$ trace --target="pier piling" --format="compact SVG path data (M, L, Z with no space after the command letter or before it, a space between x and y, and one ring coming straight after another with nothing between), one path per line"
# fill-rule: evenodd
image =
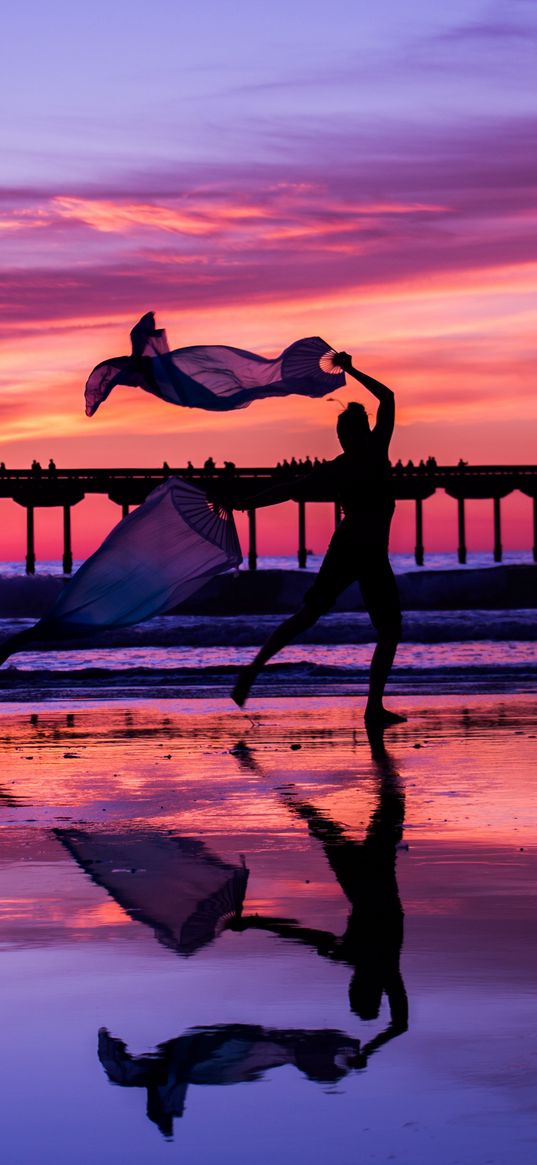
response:
M415 561L418 566L423 566L424 562L423 527L423 499L419 497L415 499Z
M256 525L256 509L248 509L248 531L249 535L248 556L248 566L250 570L257 570L257 548Z
M464 497L457 498L458 510L458 560L460 564L466 564L467 558L466 533L465 530L465 501Z
M537 561L537 496L533 496L533 558L536 563Z
M35 543L34 520L34 506L29 504L26 508L26 522L27 540L26 563L26 572L29 576L35 574L36 559L35 556Z
M305 569L307 565L306 530L306 504L304 500L299 500L298 505L298 565L300 569Z
M493 497L493 504L494 532L494 539L493 556L495 562L501 562L502 560L501 522L501 499L498 497Z
M71 537L71 506L67 504L63 508L63 574L70 574L72 571L73 563Z

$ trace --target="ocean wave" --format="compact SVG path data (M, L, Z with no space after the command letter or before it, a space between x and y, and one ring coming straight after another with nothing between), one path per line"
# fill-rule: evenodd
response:
M214 647L231 648L259 646L282 619L276 615L228 615L224 617L192 615L188 616L165 616L127 628L113 629L96 634L91 638L73 635L69 639L48 641L42 645L44 650L69 651L85 646L89 651L101 648L130 648L165 647L174 648ZM477 641L500 642L537 642L537 611L529 609L507 610L475 610L405 612L403 623L403 643L432 644ZM312 628L297 640L298 644L321 645L368 644L374 642L375 634L367 615L362 612L344 612L325 616ZM31 625L32 621L25 619L1 619L0 624L0 639Z

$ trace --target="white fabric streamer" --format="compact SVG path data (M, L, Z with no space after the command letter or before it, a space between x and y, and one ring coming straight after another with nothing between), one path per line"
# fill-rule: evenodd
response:
M45 621L81 628L98 628L128 626L172 609L201 587L208 578L240 565L242 555L232 515L216 509L201 490L181 479L170 478L150 494L145 502L116 526L98 549L80 568L61 593Z
M165 331L155 328L154 314L150 312L143 316L131 333L132 355L112 358L97 365L89 376L85 390L86 414L91 417L116 385L137 386L169 403L215 411L225 411L245 407L253 401L269 397L297 394L317 398L345 386L345 375L334 362L335 352L323 339L314 337L299 340L274 359L268 359L251 352L223 345L193 346L169 351Z

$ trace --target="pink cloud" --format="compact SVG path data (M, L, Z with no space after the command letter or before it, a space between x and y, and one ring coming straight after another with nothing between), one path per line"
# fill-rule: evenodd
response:
M470 270L489 270L537 259L537 242L534 231L535 179L528 167L530 126L523 122L507 123L493 138L488 128L430 142L425 136L399 143L388 138L366 152L346 150L342 166L332 164L340 143L320 140L318 167L258 166L251 171L231 162L210 175L203 166L178 175L136 175L120 187L53 192L44 190L4 192L3 213L17 235L17 249L7 247L3 285L7 319L67 319L113 312L137 313L141 299L165 310L184 305L276 301L310 293L382 286L407 280L456 277Z
M17 231L27 231L47 227L50 223L50 217L45 210L32 208L23 206L18 211L12 210L0 211L0 232Z

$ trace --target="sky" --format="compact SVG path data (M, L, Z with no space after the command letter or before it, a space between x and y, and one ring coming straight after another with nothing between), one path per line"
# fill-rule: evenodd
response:
M83 413L83 385L92 365L109 356L129 352L129 330L143 312L153 309L173 348L194 343L228 343L273 356L300 336L316 334L354 353L355 364L394 387L399 411L393 457L527 464L535 461L536 382L535 291L537 285L536 120L535 64L537 9L532 0L455 0L447 7L416 0L347 0L197 1L196 5L115 0L22 2L4 13L0 101L3 111L0 204L1 289L4 324L0 338L1 459L16 468L53 456L59 466L184 464L187 459L269 464L290 456L335 456L337 405L298 398L260 402L227 417L173 408L134 389L118 389L91 421ZM112 519L104 501L99 509L82 502L75 519L75 553L86 553ZM13 506L5 512L3 556L10 557L21 538L23 514ZM520 501L509 537L529 546L529 509ZM54 539L55 515L44 515L38 528L38 553L47 556ZM438 547L446 541L446 506L425 536ZM367 399L353 384L341 399ZM484 519L482 537L492 540Z

